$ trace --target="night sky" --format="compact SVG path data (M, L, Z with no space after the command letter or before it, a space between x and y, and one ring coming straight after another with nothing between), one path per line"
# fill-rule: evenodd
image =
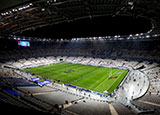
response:
M140 18L128 17L106 17L102 16L104 17L98 17L82 19L70 22L65 22L60 24L52 25L45 27L38 28L34 30L25 31L18 35L29 37L33 37L50 38L64 38L83 37L104 36L111 35L124 35L140 33L146 32L150 30L151 28L151 24L149 20L144 19Z

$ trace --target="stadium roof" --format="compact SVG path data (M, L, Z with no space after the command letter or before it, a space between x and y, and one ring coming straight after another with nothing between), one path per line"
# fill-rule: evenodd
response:
M87 18L92 18L102 16L108 16L112 17L121 16L129 16L138 18L141 17L151 21L152 27L151 32L155 33L160 31L160 1L156 0L28 0L6 0L1 0L0 3L0 32L5 33L17 33L22 32L28 30L33 30L39 27L45 27L43 26L53 25L65 22L72 22L76 20Z

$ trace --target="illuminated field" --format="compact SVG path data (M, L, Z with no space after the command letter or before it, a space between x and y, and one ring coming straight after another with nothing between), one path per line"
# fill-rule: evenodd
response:
M54 80L56 81L60 80L60 83L65 83L77 86L94 91L100 92L103 93L104 91L111 92L116 88L123 79L127 73L129 71L127 70L113 68L109 68L96 66L77 64L70 63L66 63L62 62L64 63L59 63L50 65L42 66L34 68L25 69L25 71L32 73L33 73L38 76L40 76L43 78L47 78L54 81Z

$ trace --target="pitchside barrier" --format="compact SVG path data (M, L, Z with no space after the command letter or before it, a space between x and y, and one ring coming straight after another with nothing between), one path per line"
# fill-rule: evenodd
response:
M36 78L31 78L30 82L31 81L34 81L32 82L38 81L43 79L40 77L34 77Z
M38 85L43 86L51 83L53 82L49 80L46 80L38 82Z
M108 96L101 93L100 93L86 89L82 88L72 85L64 83L64 85L71 87L76 88L83 91L95 94L99 95L103 97L108 97Z
M38 85L42 86L52 83L52 81L48 80L44 80L40 77L34 77L36 78L31 78L30 81L33 82L37 82ZM44 81L41 81L42 80ZM39 82L38 83L38 81L39 81Z

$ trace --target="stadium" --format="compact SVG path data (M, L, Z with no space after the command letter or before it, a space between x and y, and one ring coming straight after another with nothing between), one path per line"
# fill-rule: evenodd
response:
M156 0L14 0L1 0L0 3L0 100L1 112L7 114L23 114L70 115L135 115L139 114L146 115L160 115L160 12L160 2Z

